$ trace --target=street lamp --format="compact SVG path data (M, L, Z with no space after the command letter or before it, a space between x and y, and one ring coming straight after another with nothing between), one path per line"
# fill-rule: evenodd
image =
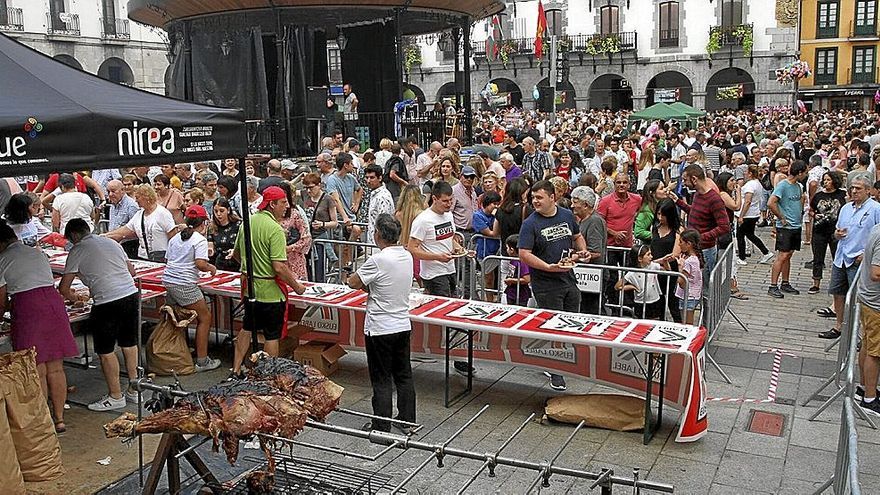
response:
M345 50L347 45L348 40L346 36L344 34L341 28L340 29L339 27L338 32L336 39L337 44L340 50Z
M438 48L443 52L448 52L452 50L452 41L451 37L448 32L442 33L438 42Z

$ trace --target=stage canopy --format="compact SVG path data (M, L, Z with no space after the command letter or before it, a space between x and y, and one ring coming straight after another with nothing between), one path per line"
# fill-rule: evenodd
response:
M35 174L50 172L187 162L245 156L247 143L243 111L235 109L220 108L181 101L117 84L68 66L4 36L0 35L0 127L0 176Z

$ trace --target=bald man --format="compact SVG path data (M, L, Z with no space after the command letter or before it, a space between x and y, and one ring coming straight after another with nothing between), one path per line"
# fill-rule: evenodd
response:
M284 177L282 175L282 168L281 161L277 159L272 159L267 162L267 170L268 176L264 178L260 179L257 190L257 192L261 194L267 188L271 186L278 186L285 181Z

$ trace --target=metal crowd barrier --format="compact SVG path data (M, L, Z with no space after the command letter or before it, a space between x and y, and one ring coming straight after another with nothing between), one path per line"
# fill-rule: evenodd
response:
M354 273L362 262L361 258L357 253L357 248L363 248L364 252L362 257L364 261L372 255L374 250L380 249L374 244L352 241L320 238L313 241L309 263L310 270L314 278L319 262L323 263L323 271L324 275L323 280L313 280L316 282L327 282L334 277L341 284L345 284L345 276L344 272ZM329 265L326 258L326 252L328 249L332 250L337 247L341 248L337 258L335 270L328 270ZM343 258L340 251L346 247L352 250L350 262L351 266L346 268L343 264ZM324 260L319 260L319 252L317 248L319 244L323 246L324 250Z
M735 243L731 243L718 257L715 266L710 273L707 291L703 295L703 310L700 317L702 326L706 327L708 333L706 345L707 352L705 354L707 360L721 375L728 384L732 383L730 379L714 359L708 351L708 346L723 323L725 313L729 314L747 333L748 329L744 323L732 310L730 306L731 298L730 282L733 276L733 272L735 252Z
M841 420L834 473L814 494L821 494L831 486L834 494L847 494L860 495L858 463L858 439L855 420L856 414L867 421L872 428L876 428L866 412L855 403L855 386L854 367L857 356L857 345L860 327L860 305L857 299L857 290L858 282L852 284L846 296L846 312L841 330L840 349L838 353L838 371L802 405L804 405L813 400L826 386L836 382L838 389L819 409L809 420L813 420L838 397L844 396L840 419ZM843 373L843 384L840 383L840 373ZM859 279L858 273L855 280Z
M578 287L582 294L595 294L599 296L599 310L601 314L606 314L604 308L617 308L616 316L644 318L646 313L647 302L641 302L641 313L637 312L638 302L631 308L625 304L623 291L616 291L618 295L617 305L606 300L605 272L617 273L617 277L614 281L619 280L627 272L642 274L645 279L650 275L664 276L668 277L665 291L661 290L661 300L663 300L664 314L665 320L667 308L666 300L667 294L672 294L680 276L680 272L661 270L654 270L624 266L578 263L573 270L578 281ZM483 301L490 292L499 295L504 291L501 283L503 279L499 277L499 287L495 289L487 289L481 285L479 293ZM476 261L471 258L472 270L470 281L470 285L476 287L476 273L484 274L485 270L476 270ZM507 261L519 261L518 257L491 255L483 259L496 259L500 262ZM684 293L687 294L689 290L689 282L685 279ZM630 315L623 314L627 309L631 309L634 314ZM517 277L522 276L518 272Z

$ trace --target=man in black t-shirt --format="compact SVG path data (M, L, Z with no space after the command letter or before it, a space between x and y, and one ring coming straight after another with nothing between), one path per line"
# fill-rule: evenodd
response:
M555 188L548 180L540 180L531 189L535 211L524 221L521 228L518 247L520 261L530 267L532 293L539 308L575 312L580 310L580 293L571 266L559 265L563 258L568 257L574 262L581 257L587 260L586 244L573 213L570 210L556 206ZM558 390L566 390L565 381L561 375L547 373L551 379L551 388Z

